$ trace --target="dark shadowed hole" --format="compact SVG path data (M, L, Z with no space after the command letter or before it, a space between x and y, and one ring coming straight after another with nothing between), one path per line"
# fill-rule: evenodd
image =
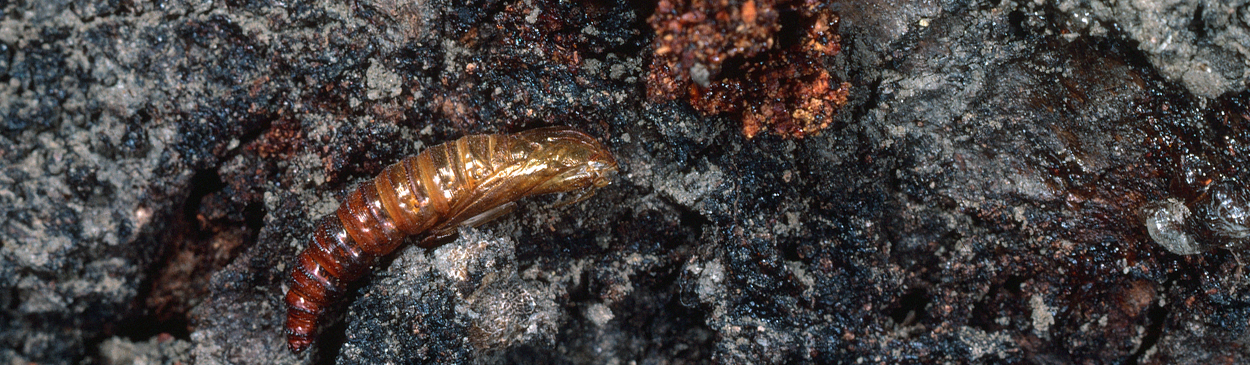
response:
M1001 287L1010 294L1017 295L1021 293L1022 285L1025 281L1023 277L1015 275L1012 275L1005 280Z
M1013 37L1017 37L1018 38L1026 36L1028 32L1027 31L1024 22L1026 18L1024 12L1017 10L1009 13L1008 16L1008 22Z
M325 309L317 325L322 326L314 337L313 348L308 350L313 352L311 364L326 365L335 363L347 341L348 315L351 305L359 300L364 288L375 279L374 273L369 273L347 285L343 297L332 301ZM397 251L381 258L372 266L382 268L389 267L394 260L402 250ZM412 244L411 240L405 244Z
M114 334L140 343L160 334L168 334L179 339L189 339L189 321L185 313L175 313L160 311L153 311L150 308L128 315L116 324ZM196 219L203 197L221 190L226 186L215 170L204 169L196 172L190 182L190 191L183 207L181 219L175 217L166 227L165 232L193 232L197 230ZM153 295L153 280L159 279L170 258L171 250L164 250L159 259L145 271L146 280L140 285L141 290L136 297L136 301L141 307L144 300ZM174 234L165 237L177 237L180 235ZM161 239L156 236L150 239Z
M677 205L678 211L680 214L679 220L681 227L687 228L691 228L695 237L701 236L704 228L711 224L711 221L706 217L695 210L685 206ZM688 242L681 242L678 240L672 240L669 242L665 242L667 247L671 248Z
M180 340L190 340L190 321L184 312L168 312L154 311L143 304L145 300L151 296L154 287L153 280L158 277L161 270L166 264L167 258L162 258L145 270L146 279L140 284L140 290L135 299L135 305L143 309L133 311L118 321L107 325L113 329L90 341L88 348L95 349L110 336L122 337L137 343L145 342L154 337L162 334L166 334ZM183 230L186 225L175 222L166 227L170 230ZM153 245L153 242L148 242L143 245Z
M155 315L148 314L136 317L129 317L119 323L116 334L117 336L126 338L135 342L145 342L155 336L166 334L170 335L177 339L190 340L189 320L183 315L166 318L160 318Z
M11 77L8 69L12 64L12 47L0 42L0 62L5 67L0 69L0 82L7 83L9 82ZM5 1L0 0L0 8L4 8Z
M804 242L791 242L787 241L785 242L779 242L778 247L783 259L787 261L798 262L803 261L803 255L800 255L800 250L803 249Z
M578 274L579 279L573 282L575 284L567 289L570 303L585 302L597 300L597 296L593 296L590 291L590 286L589 284L591 279L589 270L583 270Z
M191 190L187 199L183 207L183 217L188 222L197 222L196 217L199 211L203 198L208 195L221 190L227 187L216 170L205 169L203 170L198 170L193 176L190 182Z
M19 306L19 300L16 299L19 298L20 292L18 288L15 286L9 290L9 295L0 298L0 306L6 309L10 313L16 313Z
M930 302L928 294L923 290L912 290L900 297L896 303L896 307L890 311L889 315L897 325L908 325L916 322L924 315L925 309Z
M635 13L640 21L640 25L647 25L646 20L654 14L657 1L637 0L627 0L630 5L630 7L634 9ZM641 27L638 29L651 29L646 27Z
M867 87L860 90L868 95L867 97L862 105L856 107L852 112L852 120L862 120L871 110L876 110L880 102L880 93L881 79L877 78L868 83Z
M346 331L347 325L345 320L329 321L326 317L322 317L322 321L327 321L329 325L319 332L313 343L314 347L309 350L314 352L311 363L319 365L334 365L343 346L346 342ZM341 312L332 314L342 316L342 310Z
M775 34L776 44L771 49L765 50L752 57L732 57L725 60L721 63L719 73L713 75L715 80L733 79L744 76L747 70L752 66L765 64L771 54L775 54L791 47L802 43L805 39L807 31L814 25L817 19L804 19L798 10L787 7L779 7L778 12L778 23L782 26Z
M1153 304L1147 314L1147 319L1149 326L1139 348L1134 353L1125 364L1137 364L1146 351L1154 347L1160 339L1168 312L1166 308Z
M974 307L971 312L973 315L970 322L975 327L991 332L997 331L1001 326L995 323L993 319L999 317L999 311L1003 309L1002 304L1002 300L1021 295L1021 287L1025 280L1023 277L1016 275L1011 275L1000 285L992 286L985 296Z
M782 27L776 34L777 44L779 49L785 49L801 43L804 39L808 30L815 23L815 19L809 20L803 19L797 9L786 7L781 7L778 9L778 23Z
M1200 2L1195 9L1193 17L1187 27L1192 32L1195 34L1196 38L1201 39L1206 38L1207 34L1205 21L1203 19L1204 7Z
M244 211L244 223L248 229L249 236L248 240L254 242L264 224L264 218L266 214L263 204L258 202L247 205ZM231 252L231 258L236 257L238 252ZM240 251L245 245L239 245L241 246L234 251Z

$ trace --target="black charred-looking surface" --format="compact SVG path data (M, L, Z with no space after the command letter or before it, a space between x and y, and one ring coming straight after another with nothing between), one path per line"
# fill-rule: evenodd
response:
M1141 2L846 2L808 5L837 14L841 49L823 72L851 84L849 101L828 128L797 141L766 133L746 140L740 120L701 116L682 95L647 102L647 68L654 56L653 2L538 1L455 2L77 1L0 2L0 275L0 362L360 363L463 362L989 363L1245 363L1250 282L1235 218L1210 208L1212 190L1245 207L1250 134L1250 92L1246 91L1250 14L1247 5L1189 2L1140 10ZM406 249L349 290L308 356L295 357L284 348L282 283L317 218L332 212L345 192L403 156L464 134L508 132L554 124L574 126L604 140L623 166L617 182L583 203L553 208L554 197L523 201L512 213L436 250ZM1188 234L1217 248L1194 255L1175 255L1152 241L1142 222L1142 207L1170 199L1197 207ZM758 59L728 59L732 69L745 70Z

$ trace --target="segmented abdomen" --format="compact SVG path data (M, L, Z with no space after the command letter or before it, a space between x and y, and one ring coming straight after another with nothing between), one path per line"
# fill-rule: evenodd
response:
M326 306L341 297L347 285L369 271L378 258L394 251L411 235L447 236L465 220L525 196L544 193L568 191L590 192L605 185L616 170L616 162L604 147L591 137L575 130L555 126L507 135L476 135L432 147L388 167L372 180L364 183L351 193L333 215L326 216L318 222L310 243L299 255L291 275L290 288L285 298L288 306L286 331L290 350L299 354L313 342L319 318Z

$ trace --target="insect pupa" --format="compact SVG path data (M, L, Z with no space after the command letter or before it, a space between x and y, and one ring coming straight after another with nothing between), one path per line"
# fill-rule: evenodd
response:
M317 223L308 246L301 251L292 272L286 297L287 309L286 335L289 349L297 354L308 348L313 341L320 316L328 304L340 298L348 284L370 271L377 260L399 248L408 236L423 235L422 247L431 247L443 238L454 235L460 225L475 225L499 216L519 198L557 192L574 194L570 203L586 199L597 189L608 185L618 169L616 160L603 145L587 134L565 127L548 127L511 134L472 135L431 147L385 168L378 176L361 184L342 202L336 212L323 218Z

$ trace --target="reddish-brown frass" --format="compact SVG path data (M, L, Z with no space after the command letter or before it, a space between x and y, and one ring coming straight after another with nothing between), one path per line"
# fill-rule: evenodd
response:
M608 150L590 135L564 127L549 127L511 134L473 135L432 147L385 168L374 180L363 183L342 202L336 212L319 221L308 246L301 252L291 273L290 288L285 299L288 306L286 330L289 349L297 354L308 348L314 338L320 315L328 304L341 297L347 285L369 271L377 259L394 251L411 235L426 235L421 245L429 247L440 238L452 236L459 225L479 223L499 215L501 208L518 199L533 195L561 192L575 193L574 202L586 198L596 189L607 185L617 170L617 163Z

